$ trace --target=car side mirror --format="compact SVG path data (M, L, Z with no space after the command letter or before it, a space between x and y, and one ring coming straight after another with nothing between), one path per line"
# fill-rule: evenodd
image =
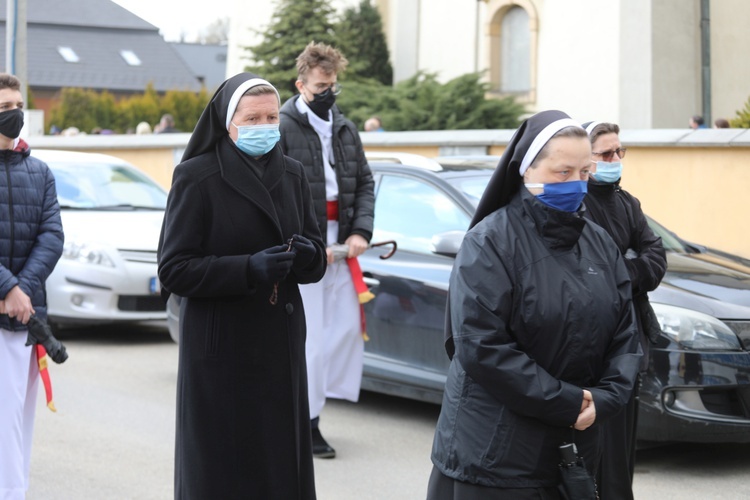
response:
M455 257L460 247L466 232L457 230L455 231L449 231L437 234L432 237L432 243L434 247L433 253L450 257Z

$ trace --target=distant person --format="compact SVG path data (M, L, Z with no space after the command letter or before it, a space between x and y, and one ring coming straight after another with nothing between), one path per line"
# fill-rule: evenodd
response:
M24 499L29 483L30 458L38 388L40 357L35 348L27 343L29 322L32 315L46 320L46 303L45 282L63 252L63 233L53 174L45 163L30 154L30 147L19 137L24 121L21 82L13 75L0 73L0 142L2 174L0 178L0 499Z
M136 135L139 135L152 134L152 129L149 123L145 121L143 121L138 123L135 130Z
M374 116L368 119L367 119L364 125L364 130L367 132L381 132L385 130L382 126L382 122L380 118L376 116Z
M336 98L341 89L336 76L345 69L347 61L337 49L324 44L311 42L297 58L298 78L295 85L299 93L283 105L280 118L281 146L287 155L302 163L310 183L317 222L327 246L328 268L321 282L300 287L307 319L307 356L308 386L314 456L321 458L335 458L335 450L324 439L318 426L320 414L328 397L358 402L362 375L364 351L363 320L359 295L355 287L355 279L363 277L355 259L367 249L373 230L374 206L374 182L356 126L342 114L335 104ZM348 254L345 259L335 259L331 245L344 244L348 246Z
M730 124L729 124L728 120L727 120L723 118L719 118L715 120L714 124L714 128L720 129L721 128L730 128Z
M707 128L704 122L704 120L702 116L698 115L695 115L690 118L689 123L690 128L694 129L692 130L699 129L703 129Z
M161 118L159 124L155 128L154 133L176 133L181 132L175 126L174 117L170 114L164 114Z

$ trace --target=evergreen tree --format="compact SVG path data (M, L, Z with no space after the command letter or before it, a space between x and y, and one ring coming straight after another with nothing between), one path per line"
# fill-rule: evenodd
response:
M335 45L335 37L331 18L333 10L328 0L280 0L267 29L262 33L263 41L256 46L247 48L254 63L248 66L246 70L258 74L278 88L282 101L297 93L295 83L297 77L296 58L311 41Z
M413 77L391 87L370 81L369 83L357 82L348 83L337 99L338 106L361 130L365 120L375 114L382 119L383 127L389 131L479 129L513 129L519 126L519 119L525 112L525 108L511 97L500 99L486 99L488 85L481 81L481 73L472 73L460 76L442 85L433 74L419 73Z
M338 47L350 63L346 73L346 80L355 80L372 79L386 85L393 85L393 71L389 58L389 54L383 29L382 19L378 10L372 5L371 0L361 0L359 8L351 7L346 9L341 20L336 26L336 32L338 43Z
M731 127L736 128L750 128L750 97L746 102L743 109L736 111L736 117L730 120Z

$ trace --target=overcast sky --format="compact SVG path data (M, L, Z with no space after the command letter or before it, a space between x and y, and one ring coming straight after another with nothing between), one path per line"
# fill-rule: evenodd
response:
M236 0L183 0L179 1L173 0L112 0L116 3L159 28L161 33L167 41L179 41L183 32L185 36L185 41L194 41L197 34L214 21L224 17L230 17L232 8Z

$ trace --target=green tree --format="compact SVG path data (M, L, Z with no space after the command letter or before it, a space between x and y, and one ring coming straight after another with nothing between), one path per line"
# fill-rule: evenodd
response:
M97 95L95 91L78 88L64 88L61 92L61 96L60 105L51 112L50 122L55 124L62 129L70 127L77 127L79 130L88 132L95 127L100 126L96 121L96 117L91 111L96 107Z
M383 29L382 19L378 10L372 4L370 0L361 0L358 8L354 7L347 8L344 12L341 20L335 27L339 49L349 61L349 66L346 72L346 80L372 79L386 85L393 85L393 70L389 58L389 54Z
M439 83L434 74L420 73L391 87L376 83L348 82L337 100L340 109L362 129L365 120L374 114L381 118L384 128L389 131L424 130L485 129L516 128L519 124L519 118L526 110L511 97L500 99L486 99L488 85L481 81L481 73L472 73L460 76L444 84Z
M297 78L296 58L311 41L335 45L333 25L331 21L333 10L328 0L279 0L276 10L268 27L262 34L263 39L258 45L245 48L250 52L249 56L254 62L246 68L249 72L256 73L276 86L282 96L282 101L297 93L294 84Z
M750 128L750 99L749 97L745 104L743 109L736 111L736 117L729 121L732 128Z

